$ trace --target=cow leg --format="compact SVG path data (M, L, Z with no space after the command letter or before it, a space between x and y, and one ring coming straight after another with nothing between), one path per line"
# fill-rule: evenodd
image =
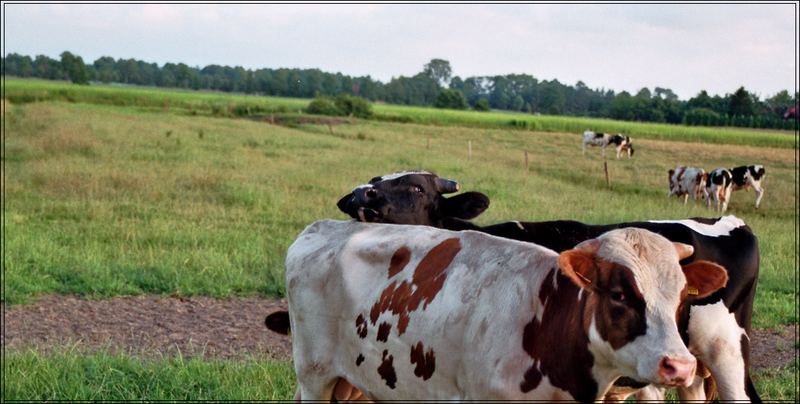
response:
M342 378L339 378L335 386L333 396L336 402L368 401L370 401L362 392L351 384L346 380Z
M704 386L705 379L700 375L696 375L692 384L688 387L681 387L677 389L677 393L679 398L682 402L696 402L705 401L706 397L705 393Z
M687 205L688 201L689 194L687 193L685 194L684 195L684 205Z
M764 188L760 187L755 184L753 184L753 189L755 190L756 194L755 206L757 210L758 209L762 198L764 193Z
M651 401L664 402L666 397L664 388L660 388L652 385L649 385L637 391L634 395L637 401Z
M720 401L732 401L749 400L746 390L747 368L745 356L750 352L743 352L749 345L749 341L744 329L739 326L733 314L728 309L721 301L714 304L691 307L688 329L689 341L689 348L710 371L716 382Z
M722 198L722 204L721 211L724 212L726 211L728 204L729 203L732 190L732 187L727 187L723 189L724 194Z

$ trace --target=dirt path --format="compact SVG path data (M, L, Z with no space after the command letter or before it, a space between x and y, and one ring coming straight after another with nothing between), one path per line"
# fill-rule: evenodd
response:
M3 307L5 331L2 342L5 349L21 349L32 346L44 350L61 348L66 344L75 344L78 349L89 351L105 348L143 355L169 355L179 352L185 356L203 356L209 358L234 358L251 355L263 358L290 359L291 345L289 337L276 334L267 330L263 323L265 315L276 310L286 310L286 303L284 299L247 298L215 299L203 297L182 298L146 296L126 297L103 300L87 300L71 296L47 296L31 305L16 305L8 308ZM786 326L776 330L756 330L751 337L751 364L757 368L775 368L788 364L797 354L795 327Z

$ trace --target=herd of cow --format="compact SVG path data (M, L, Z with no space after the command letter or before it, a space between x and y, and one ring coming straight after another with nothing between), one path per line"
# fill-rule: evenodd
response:
M744 221L732 216L595 225L565 220L542 222L508 222L482 227L470 222L489 207L489 197L476 191L445 197L460 190L458 183L427 172L404 172L375 178L341 198L337 206L354 221L321 220L308 226L288 249L286 265L288 312L271 313L264 322L270 330L286 334L291 330L294 364L298 383L297 400L426 400L463 399L616 401L634 394L638 400L664 399L665 388L676 388L681 400L719 399L760 401L749 373L749 336L759 264L758 240Z
M674 169L669 170L669 190L668 197L675 195L684 197L684 204L688 203L688 197L692 196L694 202L701 198L706 200L706 205L710 208L713 202L716 211L726 212L732 191L753 189L756 193L755 208L759 207L764 191L761 182L766 171L762 165L750 165L731 168L718 168L708 173L701 168L679 166ZM588 130L583 133L582 151L585 155L587 145L601 147L603 157L607 146L615 145L617 160L624 151L627 151L629 159L634 153L631 137L620 134L612 134L596 132Z

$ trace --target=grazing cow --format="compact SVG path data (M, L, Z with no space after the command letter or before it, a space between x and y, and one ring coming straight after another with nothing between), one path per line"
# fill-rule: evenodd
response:
M668 197L675 195L684 197L684 204L687 204L689 195L691 195L694 203L701 198L708 198L706 187L707 175L702 168L687 167L683 166L679 166L674 169L669 170L669 189Z
M710 197L707 201L707 205L710 206L712 198L715 204L715 208L719 211L726 211L730 198L731 192L738 190L747 190L752 187L756 194L755 206L757 210L764 193L764 189L761 183L765 174L765 168L761 165L750 165L748 166L741 166L730 169L720 168L711 171L708 176L707 186L707 193Z
M605 149L611 144L616 145L616 158L619 159L622 152L626 151L630 159L634 153L631 137L619 134L613 135L611 134L597 133L588 130L583 133L582 153L585 154L587 145L597 146L601 147L603 157L605 157Z
M617 378L624 377L664 386L687 386L693 382L697 361L683 343L676 324L676 316L690 299L707 297L727 282L727 273L723 267L707 261L695 261L682 267L678 261L693 255L692 246L672 242L650 231L632 228L613 230L559 254L544 247L470 231L456 232L424 226L404 226L325 220L309 225L288 249L286 261L286 281L299 397L305 400L330 400L341 377L374 400L530 399L594 401L602 398Z

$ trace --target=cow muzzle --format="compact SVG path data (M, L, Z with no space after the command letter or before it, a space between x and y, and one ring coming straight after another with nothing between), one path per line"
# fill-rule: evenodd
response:
M691 357L682 357L672 358L664 356L659 363L658 375L660 379L660 384L668 386L680 386L689 387L693 382L697 366L697 362L695 358Z
M365 206L365 202L363 197L360 197L355 193L360 190L355 190L355 191L343 197L337 202L337 206L342 212L347 214L354 219L363 222L378 222L382 220L383 216L378 210Z

